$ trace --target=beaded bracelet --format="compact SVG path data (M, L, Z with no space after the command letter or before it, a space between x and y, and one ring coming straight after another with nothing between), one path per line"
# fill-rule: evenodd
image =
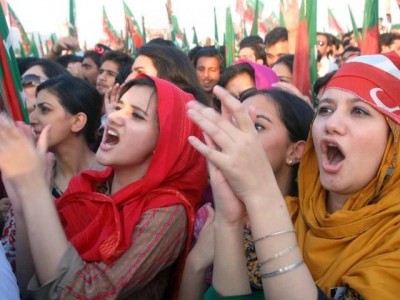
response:
M304 263L304 261L302 260L300 261L299 261L290 265L280 268L277 270L267 273L261 274L262 279L263 278L267 278L282 274L293 270L295 269Z
M293 245L293 246L288 247L276 253L270 258L260 263L260 266L262 266L273 260L274 260L284 255L289 253L295 249L296 249L297 245Z
M296 232L292 229L290 230L286 230L273 233L266 235L256 239L254 239L254 243L258 242L264 239L274 236L286 233Z

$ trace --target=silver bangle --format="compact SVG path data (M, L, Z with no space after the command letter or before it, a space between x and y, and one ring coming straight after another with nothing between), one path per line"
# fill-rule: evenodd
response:
M256 239L254 239L254 243L255 243L262 240L273 236L280 235L282 234L296 232L292 229L290 230L286 230L273 233L266 235Z
M293 245L291 246L286 248L276 253L270 258L260 263L260 266L262 266L273 260L274 260L284 255L289 253L294 250L297 246L298 245Z
M262 279L263 278L265 278L274 277L272 276L280 275L293 270L295 269L304 263L304 261L302 260L300 261L299 261L290 265L280 268L279 269L272 272L261 274Z

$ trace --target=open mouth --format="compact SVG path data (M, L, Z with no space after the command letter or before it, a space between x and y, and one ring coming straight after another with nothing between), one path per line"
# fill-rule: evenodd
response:
M336 145L332 143L328 143L325 147L326 154L329 164L333 165L337 165L338 164L346 158L340 148Z
M105 133L104 139L104 143L110 146L112 146L118 144L119 140L119 136L117 131L113 129L109 128L108 128Z

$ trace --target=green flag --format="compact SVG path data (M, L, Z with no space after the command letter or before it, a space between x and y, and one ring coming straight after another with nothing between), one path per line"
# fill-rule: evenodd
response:
M137 22L136 19L127 4L123 1L124 10L125 18L125 29L127 37L129 35L132 40L132 42L135 46L135 48L140 48L143 44L143 36L140 27Z
M316 37L317 4L317 0L303 0L299 14L299 23L295 50L296 54L294 59L293 74L293 81L295 86L305 95L312 97L312 86L317 78L317 65L315 53Z
M143 42L146 43L146 32L145 23L145 19L143 15L142 17L142 30Z
M361 45L361 52L363 55L372 54L377 54L380 52L379 45L379 0L366 0L364 8L363 31L363 37Z
M176 39L177 37L181 39L182 37L182 32L179 26L177 17L173 14L172 6L172 2L171 0L167 0L166 7L169 23L170 27L171 41L176 42Z
M24 50L25 54L26 53L30 51L31 44L30 46L30 40L22 24L12 8L8 3L8 8L10 20L10 27L14 27L14 28L18 29Z
M69 31L69 35L74 37L78 38L76 24L76 9L75 0L69 0L69 22L68 27Z
M254 36L258 35L258 26L259 8L259 0L256 0L255 5L254 16L251 29L250 35Z
M104 5L103 6L103 31L107 36L109 39L111 43L115 42L119 39L119 35L112 25L106 13L106 11Z
M225 55L226 65L227 67L231 65L234 61L235 53L235 35L233 25L232 17L230 8L229 6L226 10L225 29Z
M40 57L40 55L35 38L34 34L32 32L30 42L31 46L30 51L28 55L28 56L39 57Z
M284 4L284 0L280 0L280 4L279 17L279 26L281 27L285 27L285 22L282 12L282 8Z
M362 41L361 40L361 39L356 22L351 9L349 4L348 8L350 16L352 27L352 28L354 35L358 42Z
M218 27L217 20L216 9L214 6L214 33L215 45L218 45L219 44L219 40Z
M28 114L22 95L22 86L19 72L13 49L10 40L9 31L4 14L2 6L0 4L0 40L1 38L0 47L0 109L8 113L11 118L16 121L24 121L29 124Z
M199 44L196 30L194 26L192 27L193 31L193 44L195 44L197 46Z
M184 51L188 51L189 47L189 45L185 29L183 29L183 35L182 44L182 48Z

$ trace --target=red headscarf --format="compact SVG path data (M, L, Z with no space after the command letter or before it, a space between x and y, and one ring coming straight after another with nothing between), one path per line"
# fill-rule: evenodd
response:
M184 92L168 81L157 78L151 78L154 82L156 87L159 124L159 133L158 142L146 174L141 180L132 183L110 196L105 195L97 192L97 187L113 176L113 171L111 167L103 171L87 171L72 179L67 190L58 202L57 207L64 229L69 240L74 246L85 261L103 261L107 263L114 261L132 246L132 234L142 215L146 210L180 204L184 206L188 217L187 246L191 243L195 213L207 180L205 159L188 142L188 137L192 135L201 138L203 132L186 117L185 104L194 97Z
M325 91L331 88L340 89L353 94L372 106L377 110L400 125L399 87L400 73L400 57L396 52L392 51L387 53L375 55L364 55L353 58L345 63L337 72L325 87Z

